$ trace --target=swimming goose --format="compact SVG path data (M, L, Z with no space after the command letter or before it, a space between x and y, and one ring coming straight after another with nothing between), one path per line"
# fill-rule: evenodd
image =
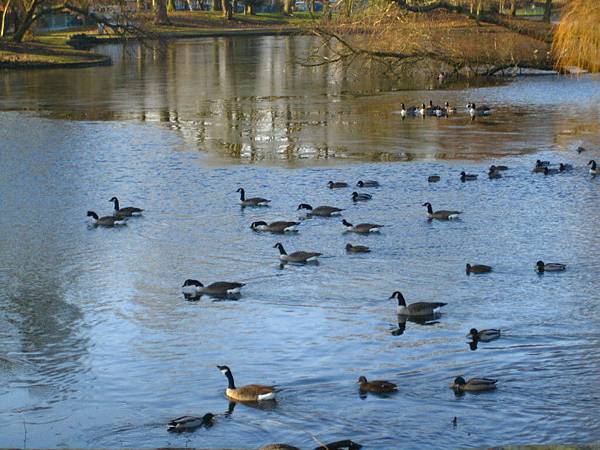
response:
M423 102L418 112L423 118L427 114L427 110L424 103Z
M591 166L589 170L589 173L592 175L598 175L597 164L595 160L590 160L588 164L589 165Z
M472 265L468 263L466 265L466 274L475 273L479 274L483 273L487 273L492 271L492 267L490 266L478 264Z
M407 305L403 296L401 292L395 291L390 298L391 299L397 298L398 302L397 312L399 315L414 316L431 316L435 313L437 309L447 305L447 303L435 302L418 302Z
M378 232L383 225L374 224L368 223L362 223L355 226L343 219L342 222L345 227L347 232L363 233Z
M352 195L352 199L354 202L363 201L367 201L372 199L372 195L364 193L353 192Z
M445 110L447 114L455 114L457 111L456 107L452 107L448 104L450 103L446 101L445 104Z
M463 170L460 174L460 180L463 182L468 181L472 181L477 179L478 177L478 175L474 174L466 174Z
M203 426L209 427L213 425L213 421L214 415L211 413L206 413L203 417L185 416L180 417L173 420L168 423L167 427L167 431L174 432L192 431L197 428Z
M378 181L372 180L359 180L357 183L357 187L365 188L366 187L379 187L380 185Z
M460 376L455 379L453 384L450 387L456 391L460 392L467 391L473 392L484 391L488 391L496 389L497 380L490 379L486 378L473 378L467 381L462 377Z
M491 115L491 109L486 105L476 106L476 104L472 102L469 106L469 113L472 120L479 116L486 116Z
M340 188L344 188L348 187L348 183L344 182L337 182L329 181L327 184L330 189Z
M268 224L264 221L256 221L251 224L250 229L257 231L266 231L274 233L297 232L296 226L300 224L298 222L284 221L278 221Z
M114 206L113 216L124 217L139 216L145 210L135 207L128 207L120 208L119 201L117 197L112 197L108 202L113 202Z
M545 263L541 260L536 263L536 270L541 273L543 272L556 271L562 271L566 270L566 264L558 263Z
M262 198L258 197L248 198L246 200L245 194L245 190L242 188L240 188L235 191L240 193L240 202L241 206L268 206L268 204L272 201Z
M342 209L330 206L319 206L315 208L308 204L303 203L298 206L297 210L306 209L310 212L307 213L308 216L313 216L328 217L336 215L340 215L340 213L344 210Z
M245 285L244 283L230 282L215 282L206 286L197 280L191 279L186 279L182 287L182 292L187 295L199 295L203 294L219 296L239 294L241 289Z
M472 339L477 341L486 342L499 338L501 334L501 330L497 329L486 329L478 331L476 328L472 328L467 335L467 337L471 337Z
M94 225L99 226L107 227L111 227L123 225L126 225L126 221L122 217L108 216L100 217L93 211L87 211L87 216L90 217L94 220Z
M433 183L431 182L436 182L440 181L441 177L437 175L430 175L428 178L428 182Z
M563 172L572 170L573 166L571 164L561 163L559 165L559 172Z
M383 393L387 393L394 392L398 390L397 385L388 381L384 380L377 380L367 381L366 377L360 376L358 380L359 389L364 392Z
M251 402L256 401L271 400L275 399L275 387L256 384L247 385L242 387L236 388L231 370L228 366L216 366L228 379L228 387L225 392L226 396L234 400L241 401L249 401Z
M350 253L366 253L370 252L370 248L366 246L358 245L355 246L350 243L347 243L345 247L346 251Z
M297 251L292 253L288 255L285 250L281 243L276 243L273 248L278 248L280 253L280 259L287 262L302 263L316 261L318 257L322 255L321 253L313 252Z
M428 211L428 215L429 219L448 220L453 219L457 219L462 212L460 211L453 211L445 210L433 211L431 203L427 202L421 206L426 206Z
M494 167L496 166L491 166L489 169L488 174L488 178L491 179L498 179L503 177L501 173Z

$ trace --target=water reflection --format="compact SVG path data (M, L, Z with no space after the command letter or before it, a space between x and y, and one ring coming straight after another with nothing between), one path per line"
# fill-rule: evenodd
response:
M421 326L430 326L435 325L440 323L438 319L441 318L442 313L436 313L431 315L425 316L415 316L397 315L397 319L398 327L392 330L391 333L392 335L397 336L404 334L406 327L406 321L410 322L415 323Z

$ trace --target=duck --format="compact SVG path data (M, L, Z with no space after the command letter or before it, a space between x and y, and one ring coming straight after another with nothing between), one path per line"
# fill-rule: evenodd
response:
M495 390L496 386L497 380L485 378L472 378L467 381L461 376L455 378L454 383L450 387L456 391L461 392L465 391L476 392Z
M556 271L562 271L566 270L566 264L558 263L545 263L541 260L536 262L536 270L541 273L543 272Z
M228 387L225 392L226 396L232 400L241 401L247 401L252 402L268 400L274 400L276 395L274 386L255 384L248 385L236 388L232 372L228 366L218 366L216 367L228 378Z
M503 177L501 173L494 167L496 166L491 166L489 169L488 174L488 178L491 179L498 179Z
M560 163L558 168L559 172L563 172L572 170L573 168L572 164Z
M285 262L302 263L316 261L318 257L323 254L316 252L297 251L288 255L285 250L281 243L277 243L272 247L279 249L280 255L280 259Z
M345 188L349 186L348 183L344 182L337 182L329 181L327 184L330 189L341 188Z
M441 178L439 175L430 175L429 177L428 175L428 180L426 180L430 183L440 182Z
M358 379L359 389L364 392L381 393L388 393L397 391L398 389L397 385L388 381L384 380L376 380L368 381L365 376L360 376Z
M421 206L426 206L428 211L428 218L431 219L446 220L457 219L462 212L461 211L441 210L437 211L433 211L431 203L427 202Z
M360 245L352 245L351 243L347 243L345 247L346 251L350 253L368 253L371 251L369 247Z
M372 187L379 187L380 185L378 181L374 180L359 180L356 185L356 186L361 188Z
M478 331L476 328L472 328L467 335L467 337L471 337L474 340L485 342L493 340L499 338L501 334L501 329L486 329Z
M361 223L355 226L350 223L343 218L342 223L346 228L346 231L349 232L362 233L366 233L379 232L383 225L374 224L368 223Z
M351 197L354 202L363 201L367 201L372 199L372 195L364 193L353 192Z
M126 217L137 216L141 215L144 210L136 207L128 207L120 208L118 197L114 196L108 201L114 203L114 208L113 215L119 217Z
M492 267L490 266L480 264L476 264L472 265L468 263L466 265L466 273L468 274L473 273L480 274L484 273L488 273L492 271Z
M478 177L478 175L474 174L468 174L464 172L466 171L462 171L460 174L460 180L463 182L468 181L472 181L477 179Z
M255 231L266 231L274 233L294 232L298 231L296 227L300 222L282 221L278 221L268 224L264 221L256 221L251 224L250 228Z
M585 151L588 151L582 146L578 146L576 150L577 153L580 154Z
M219 296L232 295L239 294L242 287L245 286L245 283L231 282L222 281L213 283L205 286L197 280L193 279L186 279L182 287L182 292L187 295L201 295L203 294Z
M340 215L343 209L335 207L323 205L324 206L319 206L315 208L308 204L303 203L298 206L297 210L304 209L308 210L308 216L312 216L329 217L336 215Z
M111 216L106 216L100 217L93 211L87 211L87 217L91 217L94 221L94 225L98 226L109 227L121 226L126 225L125 219L121 217Z
M213 421L214 415L211 413L207 413L202 417L188 416L184 416L174 419L168 423L167 427L167 431L171 432L175 432L192 431L199 427L204 426L209 427L213 425Z
M236 192L240 192L240 205L244 207L247 206L267 206L272 201L270 200L258 197L248 198L245 197L245 190L242 188L238 188Z
M595 160L590 160L588 164L589 165L591 166L589 170L589 173L592 175L597 175L598 173L597 164Z
M505 171L509 170L509 167L505 165L494 165L490 166L490 169L496 171Z
M391 299L397 298L398 304L397 312L399 315L412 316L432 316L437 312L436 310L448 304L447 303L437 302L418 302L407 305L405 300L401 292L395 291L390 298Z
M544 167L544 172L543 170L544 175L552 175L560 173L558 168L554 168Z

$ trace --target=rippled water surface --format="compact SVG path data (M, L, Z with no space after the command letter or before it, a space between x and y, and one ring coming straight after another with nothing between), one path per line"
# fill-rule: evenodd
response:
M369 448L458 448L516 443L599 441L600 435L598 383L600 379L600 237L598 233L600 179L588 176L586 162L600 156L598 141L600 78L522 78L504 86L352 95L334 75L293 65L293 53L310 47L305 38L272 38L218 39L175 43L167 60L129 55L109 68L0 74L0 228L0 446L59 447L179 446L253 448L277 440L312 449L316 442L350 438ZM303 220L296 235L277 236L250 231L253 220L298 219L298 203L338 205L349 222L376 222L386 225L378 236L345 235L339 219ZM494 108L493 116L472 122L462 112L454 117L399 120L399 102L412 104L430 99L437 103L486 102ZM226 380L215 365L229 364L239 385L253 383L277 384L281 389L276 407L231 406L223 395ZM185 278L247 282L239 301L186 301L179 292ZM400 321L389 294L400 289L409 301L446 301L442 316L425 324ZM88 209L109 214L112 195L147 211L120 229L89 228L85 215ZM165 424L175 416L218 413L214 427L180 435L167 434ZM456 396L448 387L454 376L498 378L497 392ZM288 250L312 250L324 253L318 265L280 267L273 245L280 240ZM352 204L351 189L328 190L327 180L355 182L360 179L380 180L371 202ZM389 397L359 396L355 380L361 375L397 382L400 392ZM470 349L464 334L472 327L505 329L502 339ZM574 164L572 172L551 176L530 173L536 158ZM437 209L464 210L461 221L428 222L422 204L427 200ZM270 208L239 209L237 187L272 200ZM538 276L532 268L537 259L568 263L567 272ZM466 261L493 265L491 275L465 276ZM484 172L492 162L510 166L503 179L489 181ZM369 255L346 255L346 242L371 246ZM479 181L460 183L460 170L481 174ZM427 176L436 173L443 181L427 184ZM579 155L573 150L580 144L589 150ZM121 48L102 49L119 57Z

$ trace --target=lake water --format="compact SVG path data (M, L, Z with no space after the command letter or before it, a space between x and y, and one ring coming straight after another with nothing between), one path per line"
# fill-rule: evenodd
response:
M517 79L505 85L383 92L386 82L361 79L331 68L307 69L293 62L315 42L303 36L178 41L163 56L149 49L103 47L116 61L111 68L0 73L0 194L0 406L0 447L142 447L175 446L254 448L272 441L313 448L316 442L350 438L370 449L429 448L447 449L517 443L598 441L600 397L596 392L600 369L600 236L598 232L600 178L589 177L587 161L599 158L600 77ZM296 236L257 234L248 227L255 220L297 219L299 203L339 205L348 221L384 223L380 235L347 236L338 218L303 220ZM281 388L275 408L254 408L239 403L233 411L223 393L227 382L215 365L229 364L239 385L254 383L276 384ZM179 290L185 278L247 282L239 301L185 301ZM400 289L409 301L447 301L435 323L400 323L390 293ZM85 216L87 210L110 214L112 195L147 212L121 229L90 228ZM400 103L415 104L430 100L459 105L459 114L448 119L399 119ZM497 392L456 396L448 386L456 375L498 378ZM175 416L218 413L214 427L177 435L166 433L166 423ZM371 202L352 204L349 189L327 190L327 180L354 182L360 179L380 180ZM323 252L319 265L280 267L273 245L280 240L287 249ZM389 397L359 396L356 381L360 375L397 382L400 392ZM465 335L470 328L503 328L504 337L471 350ZM573 164L572 172L550 176L530 173L536 158ZM436 209L464 210L461 221L427 222L422 203L430 201ZM237 187L272 200L270 208L239 209ZM494 115L471 122L461 106L470 101L490 104ZM537 260L568 263L568 271L538 276L532 268ZM493 274L465 276L466 261L493 265ZM492 162L510 166L502 180L489 181L484 173ZM371 254L348 256L343 249L347 242L371 246ZM479 181L460 183L460 170L481 174ZM427 175L439 174L443 181L429 185ZM580 155L573 151L579 144L589 149Z

